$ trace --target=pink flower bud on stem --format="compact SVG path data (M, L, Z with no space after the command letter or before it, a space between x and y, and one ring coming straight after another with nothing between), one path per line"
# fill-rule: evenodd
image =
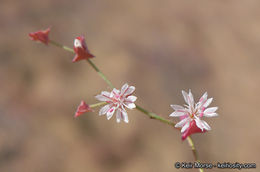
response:
M31 40L35 41L39 41L47 45L48 45L49 41L49 35L48 37L50 30L50 28L45 29L47 30L42 30L34 32L29 33L29 36Z

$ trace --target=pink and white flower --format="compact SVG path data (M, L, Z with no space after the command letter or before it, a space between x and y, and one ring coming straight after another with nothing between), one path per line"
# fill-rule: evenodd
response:
M213 99L214 98L211 98L207 99L207 93L206 91L200 99L199 102L195 104L193 96L190 90L189 89L189 94L184 91L182 91L182 92L184 99L187 104L187 105L182 106L178 105L171 105L171 106L175 111L169 116L174 117L179 117L181 121L176 124L175 127L181 127L182 139L182 140L186 139L189 135L196 133L202 133L212 129L210 127L204 120L200 119L205 116L206 117L214 117L219 115L215 112L218 108L219 107L215 107L207 108L211 103Z
M116 111L116 119L118 123L122 120L126 123L128 123L129 122L127 113L125 109L125 107L129 109L133 109L137 106L133 103L136 101L137 97L132 95L135 89L135 87L133 86L129 86L128 84L124 84L121 89L120 91L114 88L112 91L113 92L102 91L101 94L96 96L96 98L100 101L104 101L108 103L108 104L101 108L99 112L99 115L104 115L106 114L108 121L112 117L115 111Z

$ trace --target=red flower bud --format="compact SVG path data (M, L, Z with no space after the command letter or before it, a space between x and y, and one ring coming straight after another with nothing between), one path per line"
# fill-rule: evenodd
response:
M76 37L76 39L74 41L74 51L76 54L73 60L73 62L76 62L84 59L88 60L86 59L92 58L95 56L91 54L88 49L85 42L85 38L82 36L78 36L80 37Z
M48 35L50 31L50 28L45 29L47 30L42 30L34 32L29 33L29 36L31 40L35 41L39 41L47 45L48 45L49 39Z
M88 104L87 104L83 101L81 101L80 105L79 105L75 114L74 117L77 117L83 114L84 113L88 112L93 111Z

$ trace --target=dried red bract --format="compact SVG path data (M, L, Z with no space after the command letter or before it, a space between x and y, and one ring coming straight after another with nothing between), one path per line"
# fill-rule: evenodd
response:
M90 58L92 58L95 56L91 54L88 49L85 42L85 38L82 36L78 36L80 37L76 37L74 41L74 51L76 54L73 60L71 61L76 62L82 60L86 60Z
M84 113L88 112L93 111L88 104L87 104L83 101L81 101L80 105L79 105L75 114L74 117L77 117L83 114Z
M192 134L199 133L203 133L207 131L205 130L202 131L200 128L197 127L195 120L194 120L190 122L189 127L189 128L182 133L182 140L184 140L189 136Z
M29 33L29 36L31 40L35 41L39 41L47 45L48 45L49 41L49 39L48 35L50 31L50 28L45 29L47 30L42 30L34 32Z

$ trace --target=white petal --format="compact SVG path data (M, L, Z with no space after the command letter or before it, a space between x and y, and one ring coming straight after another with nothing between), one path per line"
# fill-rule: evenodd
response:
M106 97L105 97L102 95L98 95L94 97L100 101L110 101L110 99Z
M132 86L128 87L128 88L124 93L123 95L126 96L132 94L134 92L135 88L134 86Z
M122 110L123 109L118 109L116 115L117 120L118 124L122 119L125 123L128 123L129 122L128 117L126 111Z
M126 112L126 111L123 105L121 105L121 110Z
M126 102L124 105L128 108L131 109L136 108L136 105L133 103Z
M111 93L106 91L102 91L101 94L102 95L105 97L110 97L110 95Z
M129 96L125 99L125 101L130 102L135 102L137 98L136 96L131 96L133 95Z
M200 97L199 102L196 103L196 105L195 109L199 109L200 110L203 106L206 101L207 101L207 97L208 95L206 91L201 98Z
M111 107L107 112L107 118L108 120L111 119L111 118L113 115L115 111L115 107Z
M201 121L202 124L206 130L211 130L211 127L207 124L208 123L202 120Z
M201 107L201 102L197 102L195 106L196 107L194 108L199 110Z
M176 127L182 127L187 123L189 123L190 119L189 117L188 117L184 119L179 122L174 126Z
M186 114L186 112L182 112L174 111L174 112L169 115L169 116L174 117L178 117L182 116Z
M204 114L208 114L215 113L215 111L219 108L217 107L213 107L205 109Z
M121 93L124 93L127 88L129 87L127 83L123 85L121 89Z
M103 115L107 113L110 108L110 105L106 105L100 109L99 114L99 115Z
M177 111L178 110L184 110L185 108L179 105L170 105L173 109Z
M75 48L82 47L82 45L79 39L75 39L74 42L74 46Z
M211 103L213 99L214 98L209 98L203 105L203 107L208 107Z
M127 112L126 111L122 111L123 115L123 119L125 123L128 123L129 122Z
M186 132L186 129L189 127L190 123L187 123L182 127L181 132L182 134L185 130Z
M186 92L182 90L182 94L186 103L189 104L188 101L188 94Z
M121 110L119 108L116 113L116 120L118 124L121 120L121 115L122 117L121 112Z
M203 123L200 121L203 121L198 118L197 119L195 115L195 120L197 127L201 129L203 132L204 127Z
M219 115L216 113L212 113L206 114L208 113L203 113L203 116L208 117L215 117Z
M194 106L194 100L193 96L191 92L191 90L189 90L188 100L189 102L189 106L190 104L193 108Z
M206 101L207 99L207 97L208 95L206 91L200 99L199 102L203 102L202 103Z
M114 88L111 93L110 96L110 97L114 97L115 95L119 95L120 91L115 88Z

